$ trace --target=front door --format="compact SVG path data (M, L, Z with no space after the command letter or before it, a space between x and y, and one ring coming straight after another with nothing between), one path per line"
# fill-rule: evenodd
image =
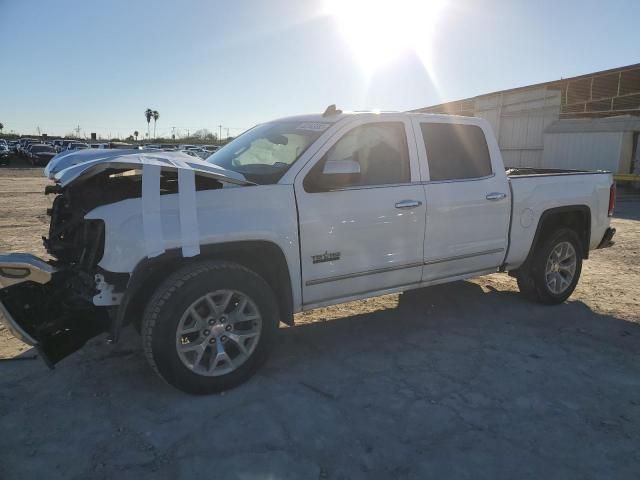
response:
M324 303L340 298L353 297L381 290L419 283L421 277L425 220L425 192L420 180L415 142L409 141L412 131L410 122L404 118L384 116L379 120L356 120L343 127L297 176L295 185L299 216L301 250L303 301L306 305Z

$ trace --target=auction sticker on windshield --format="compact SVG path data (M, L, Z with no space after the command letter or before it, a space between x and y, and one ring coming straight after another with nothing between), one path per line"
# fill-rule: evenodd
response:
M295 128L298 130L305 130L312 131L321 132L327 129L330 125L329 123L309 122L305 122L303 123L302 123Z

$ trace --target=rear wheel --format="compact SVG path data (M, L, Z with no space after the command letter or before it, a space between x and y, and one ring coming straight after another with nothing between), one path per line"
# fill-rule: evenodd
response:
M188 266L168 278L151 299L144 314L142 330L144 349L151 366L166 381L175 387L188 393L203 394L216 392L232 388L248 379L264 361L277 331L278 315L275 298L268 284L257 274L234 263L210 261Z
M529 265L518 272L517 278L519 290L529 299L545 304L558 304L564 302L574 291L581 273L583 253L581 243L575 231L565 228L561 228L547 236L537 248Z

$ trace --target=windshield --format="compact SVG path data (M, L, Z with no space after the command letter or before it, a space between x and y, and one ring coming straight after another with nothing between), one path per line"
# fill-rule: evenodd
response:
M243 134L207 158L208 162L233 171L243 174L247 180L260 184L276 184L282 176L306 150L331 124L326 123L291 121L292 122L277 122L259 125Z

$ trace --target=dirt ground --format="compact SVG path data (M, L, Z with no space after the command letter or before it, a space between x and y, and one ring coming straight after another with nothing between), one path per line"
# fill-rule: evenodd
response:
M614 225L618 230L615 247L594 253L584 268L580 284L569 302L555 307L537 306L519 297L514 279L498 274L479 279L372 299L297 315L297 327L281 329L278 345L268 364L249 383L224 394L206 397L188 397L167 386L148 368L135 333L129 330L120 344L111 347L100 337L50 371L38 360L0 362L0 479L168 478L265 479L497 479L640 478L640 196L624 195L619 201ZM45 256L40 239L48 227L42 170L0 169L0 251L30 251ZM0 358L30 358L35 354L0 327Z

